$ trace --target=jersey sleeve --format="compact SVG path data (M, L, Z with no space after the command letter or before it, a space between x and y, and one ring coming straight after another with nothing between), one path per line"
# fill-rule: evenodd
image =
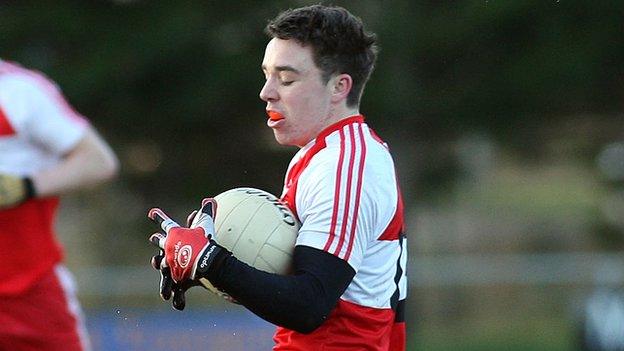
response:
M12 102L22 107L19 115L18 132L56 155L63 155L74 147L83 137L88 123L85 118L78 114L68 103L57 86L44 77L32 74L32 76L23 77L19 76L12 80L11 85L13 90L12 94Z
M208 274L208 279L214 284L232 296L251 311L262 318L274 324L304 333L309 333L327 320L328 316L347 287L352 280L355 273L350 266L343 261L322 251L304 246L299 246L295 248L293 256L294 274L290 275L281 275L264 272L246 264L232 256L227 256L217 265L212 266Z
M363 179L364 153L354 148L353 151L328 150L320 153L300 177L296 197L297 207L302 226L299 233L296 245L303 245L313 247L327 252L347 262L357 272L361 264L365 250L370 240L369 236L372 232L369 206L369 202L363 192ZM337 158L335 152L342 153Z

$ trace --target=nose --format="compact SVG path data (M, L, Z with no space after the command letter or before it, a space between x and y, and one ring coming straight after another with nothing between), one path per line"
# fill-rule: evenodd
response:
M276 90L275 87L274 79L267 79L261 90L259 94L260 99L266 102L278 100L278 95Z

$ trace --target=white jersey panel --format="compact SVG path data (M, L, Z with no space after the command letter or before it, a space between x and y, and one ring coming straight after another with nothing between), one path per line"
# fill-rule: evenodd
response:
M407 282L407 271L408 249L407 240L404 236L401 241L401 253L400 262L401 274L398 285L399 289L399 300L405 300L407 297L407 289L408 291Z
M0 136L0 168L0 172L24 176L31 175L38 171L52 166L84 136L87 124L84 118L71 109L54 83L50 81L42 75L0 60L0 107L2 114L7 120L10 126L15 130L15 134Z
M302 223L296 245L305 245L326 251L348 262L356 272L355 277L341 298L364 306L379 308L388 308L393 294L396 290L395 278L401 250L399 240L378 240L397 212L398 192L393 161L386 147L375 139L365 123L350 123L326 136L324 140L327 146L314 155L299 177L297 184L295 201L297 213ZM290 168L313 146L309 144L297 154L291 163Z
M370 245L363 260L369 264L363 264L344 293L341 298L344 300L356 303L365 306L379 308L390 308L391 297L396 292L396 285L395 280L397 263L400 255L399 240L392 241L378 241Z

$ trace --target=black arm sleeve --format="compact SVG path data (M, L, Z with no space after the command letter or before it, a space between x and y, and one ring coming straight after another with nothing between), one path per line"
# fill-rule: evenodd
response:
M323 323L355 275L355 272L347 262L321 250L305 246L296 246L294 252L294 267L295 271L293 275L281 275L264 272L250 266L231 256L226 257L214 271L209 271L207 277L212 284L226 292L244 306L260 317L274 324L303 333L310 333Z

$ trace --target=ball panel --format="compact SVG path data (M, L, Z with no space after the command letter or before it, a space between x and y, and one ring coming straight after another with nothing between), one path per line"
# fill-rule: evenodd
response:
M270 245L264 245L259 252L257 261L264 261L271 268L271 272L281 274L286 274L291 273L292 269L292 252L284 252L283 250L274 247Z
M245 229L241 232L239 241L235 244L233 248L237 253L237 257L249 264L253 264L261 248L264 244L271 236L275 229L280 223L275 208L271 203L267 202L261 199L254 203L258 207Z
M215 219L215 228L218 232L220 226L226 218L228 218L232 211L235 211L240 204L245 201L250 199L249 197L238 191L234 191L238 189L232 189L215 196L215 200L217 201L217 215Z
M253 266L258 269L266 272L273 273L277 273L277 270L273 267L265 260L261 257L257 257L256 261L255 261Z
M293 231L298 233L299 225L292 226L282 223L274 229L269 238L267 238L266 243L271 245L277 248L279 248L283 251L292 253L295 245L297 236L293 235Z
M244 232L254 214L254 207L258 205L251 198L242 196L240 193L235 193L225 194L220 200L219 196L215 197L218 204L217 212L215 220L215 241L229 250L232 251L241 238L240 234ZM226 215L221 214L221 203L223 203L226 210Z
M280 202L278 198L271 194L261 190L252 188L235 188L215 196L218 206L215 219L215 232L214 240L222 246L231 251L236 258L258 269L272 273L289 274L292 270L292 255L300 225L287 207ZM221 296L227 297L227 294L217 291L206 279L200 280L205 287Z

